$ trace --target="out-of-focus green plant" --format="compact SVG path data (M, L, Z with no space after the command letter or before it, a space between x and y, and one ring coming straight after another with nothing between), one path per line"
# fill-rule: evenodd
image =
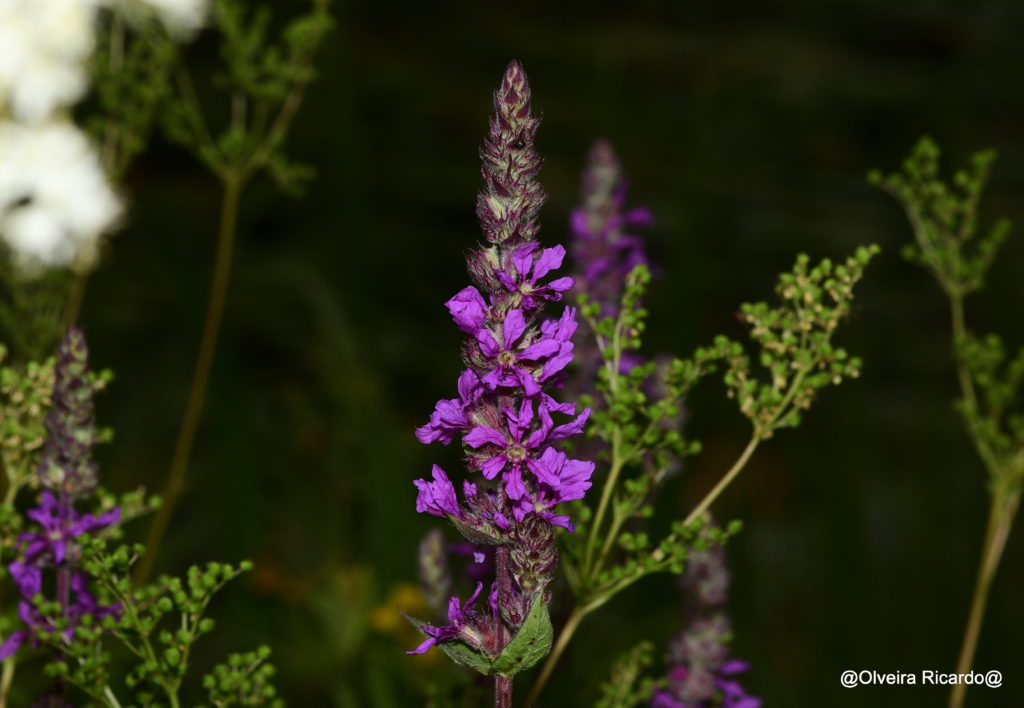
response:
M100 704L114 708L123 705L118 695L127 692L135 698L131 704L145 705L164 704L176 708L182 705L180 694L188 671L191 648L199 638L213 630L214 621L204 615L211 600L227 583L253 566L245 561L237 567L218 563L191 567L184 579L165 577L142 587L133 586L129 568L144 550L139 546L118 545L112 549L104 538L95 536L82 542L80 566L94 581L97 606L116 610L83 615L68 637L62 629L67 623L60 602L37 601L36 609L56 630L37 634L37 638L56 650L58 658L46 665L46 674L73 684ZM257 652L231 656L226 664L220 665L202 681L212 706L282 706L270 682L274 668L265 662L270 652L264 647ZM133 657L122 688L113 678L111 643L122 645Z
M1009 221L999 220L986 230L978 229L979 204L996 153L990 150L974 154L968 169L956 171L952 187L941 179L939 167L940 151L936 143L926 136L918 142L900 172L885 176L874 170L868 180L892 194L902 205L913 228L915 244L904 247L904 256L931 272L950 302L953 356L962 397L956 402L967 432L985 468L991 501L976 583L956 670L959 674L971 671L990 589L996 573L1020 503L1024 471L1024 421L1021 385L1024 374L1024 348L1010 359L1000 337L994 334L980 337L971 332L965 321L964 299L983 287L986 275L1010 229ZM967 684L959 683L951 689L950 708L963 706Z
M581 300L582 315L595 336L605 365L599 370L597 401L588 432L604 443L608 468L596 510L577 502L573 513L580 521L574 534L560 534L566 553L562 563L577 601L526 701L528 706L536 697L583 619L640 579L657 572L681 573L690 549L724 543L741 528L735 521L724 530L705 525L708 509L748 463L757 448L781 429L797 427L821 390L858 376L862 362L831 342L840 322L851 313L854 286L879 248L863 247L841 264L826 259L813 266L808 256L800 254L791 272L780 275L776 290L780 304L756 303L741 306L742 317L758 350L756 359L763 373L757 373L744 345L720 335L710 347L698 349L691 358L672 360L666 368L650 362L623 372L623 355L639 350L648 312L640 305L651 275L642 264L629 273L618 314L601 318L602 305ZM699 442L686 439L677 428L682 400L703 377L721 368L727 392L751 424L750 439L738 458L685 519L673 523L670 535L655 543L641 530L625 530L628 523L639 524L654 513L649 501L653 489L679 459L700 452Z
M127 693L133 697L127 704L180 706L193 642L213 629L213 621L204 615L210 600L225 584L253 566L247 561L236 567L217 563L191 568L183 579L163 577L152 583L135 586L130 571L143 549L121 543L123 524L152 511L160 502L139 490L117 495L96 487L96 467L92 460L93 445L111 439L110 431L95 427L93 395L111 380L110 372L90 372L84 338L80 330L73 327L63 339L58 357L20 367L0 366L0 456L5 486L0 511L0 563L5 601L12 584L21 596L14 614L14 602L3 602L0 630L4 660L0 683L0 705L7 705L16 669L21 661L31 662L34 657L21 650L27 644L53 649L42 673L56 679L48 696L66 699L73 685L99 705L120 708ZM211 706L277 706L276 691L269 682L274 670L266 664L267 650L233 656L205 679ZM25 513L16 507L20 490L39 490L39 505ZM6 350L0 345L0 364Z
M653 662L654 645L646 640L639 643L617 660L612 667L609 681L601 685L601 695L594 708L635 708L635 706L646 704L651 698L655 687L655 681L644 675Z
M11 254L4 248L0 247L0 341L5 343L9 360L22 364L31 361L41 361L54 351L63 332L63 318L73 274L65 270L55 270L39 273L24 273L17 267Z
M289 21L278 38L269 39L270 13L266 6L251 7L239 0L213 0L213 24L220 36L224 70L214 77L216 85L226 93L231 107L228 124L217 134L212 129L186 66L180 65L177 74L177 90L165 115L164 126L168 135L192 153L217 177L223 188L217 248L204 327L185 410L167 474L163 505L154 519L147 538L148 552L136 569L139 581L147 579L184 484L188 463L201 416L227 296L240 200L251 178L265 170L284 191L296 192L313 171L290 161L284 150L285 140L310 82L315 76L314 56L334 23L328 11L328 0L312 0L309 12Z

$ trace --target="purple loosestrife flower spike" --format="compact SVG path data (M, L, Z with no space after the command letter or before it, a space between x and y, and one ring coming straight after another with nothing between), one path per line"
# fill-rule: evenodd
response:
M39 477L43 486L69 495L73 498L87 496L95 489L97 464L92 460L92 450L97 440L97 435L94 416L93 388L89 380L88 350L82 329L73 326L67 331L60 344L55 371L55 381L51 405L45 420L47 439L40 458Z
M60 604L64 638L69 642L80 618L87 613L98 618L117 611L117 607L100 607L88 589L88 576L78 569L80 550L79 540L83 535L119 523L120 509L115 507L97 516L76 511L75 502L94 492L96 484L96 466L91 457L96 435L92 398L93 389L88 378L87 348L81 329L71 327L61 342L51 407L45 422L48 435L40 462L40 479L45 489L41 492L39 506L26 512L26 517L38 527L19 536L14 548L17 559L8 565L8 570L22 598L17 611L25 628L9 635L0 646L0 660L11 657L27 639L35 645L39 633L51 634L59 630L51 618L44 617L33 602L34 596L44 593L44 577L49 574L56 575L56 602Z
M680 582L684 598L684 628L670 643L670 665L665 688L656 691L650 704L653 708L760 708L762 700L746 693L735 676L750 669L746 662L729 658L730 623L725 609L729 580L724 547L717 545L706 550L694 552L689 558L686 570Z
M462 350L465 369L458 380L458 397L439 401L429 421L415 432L421 443L461 441L470 478L462 481L461 500L455 483L435 464L431 480L417 479L416 510L448 518L471 543L494 546L495 578L482 609L473 607L479 591L463 606L453 597L447 627L420 626L429 638L415 651L421 652L438 643L463 642L483 657L473 667L486 672L493 661L495 673L506 675L509 664L524 669L540 657L501 657L511 638L526 627L537 636L536 646L551 646L546 591L558 560L553 525L572 530L570 519L553 511L559 502L581 498L590 485L594 463L570 459L554 446L581 432L590 412L556 400L552 395L561 385L573 356L576 309L566 306L556 318L544 319L542 309L573 287L573 278L555 275L566 253L561 245L543 249L534 239L538 231L537 213L546 196L536 178L542 162L534 150L534 136L540 121L530 111L530 90L521 65L511 62L494 99L494 113L481 152L484 187L477 198L477 212L486 244L469 253L466 264L475 286L465 287L445 303L455 326L466 335ZM465 663L466 657L451 649L448 656Z
M617 311L625 279L629 272L638 265L648 263L643 239L627 232L627 229L653 226L653 215L645 206L624 210L628 185L622 172L620 164L610 144L604 140L599 140L592 146L582 180L580 207L573 211L570 220L573 257L579 269L577 288L603 306L603 315L614 315Z
M546 194L536 178L542 163L534 148L535 134L541 119L531 114L530 90L524 70L516 60L507 67L501 86L494 94L494 111L490 123L490 131L481 148L482 174L485 184L477 199L477 214L485 237L489 242L510 247L522 245L534 239L539 229L536 221L539 210L546 199Z

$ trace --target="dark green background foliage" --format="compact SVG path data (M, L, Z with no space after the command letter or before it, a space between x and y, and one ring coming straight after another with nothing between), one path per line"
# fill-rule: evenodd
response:
M983 218L1008 217L1023 228L1024 125L1024 6L1011 1L902 3L789 1L773 3L637 3L605 9L592 3L376 3L337 3L338 23L291 138L292 155L319 171L303 199L283 197L261 176L243 200L240 240L223 335L186 493L172 526L161 569L180 572L190 561L255 559L257 570L225 591L214 611L220 628L198 646L199 659L272 643L283 691L294 705L417 705L416 683L437 672L400 654L417 641L374 632L367 618L397 584L413 580L415 544L435 519L414 514L412 479L428 473L431 461L457 469L457 451L418 445L411 432L455 386L459 337L441 303L466 283L461 255L478 238L472 203L479 183L476 151L486 127L490 96L509 58L523 60L545 119L538 138L550 200L542 213L544 242L564 241L585 150L596 136L612 139L632 179L632 202L650 205L659 220L648 239L660 272L650 295L649 351L688 353L718 333L741 337L738 303L769 297L777 273L791 266L796 251L841 259L861 243L878 242L884 250L859 288L853 316L836 341L865 360L863 378L827 392L801 428L772 439L717 507L721 519L744 518L746 530L729 544L737 652L755 665L746 683L771 706L938 705L944 690L904 687L841 689L841 669L951 670L965 620L986 509L983 471L950 404L956 393L945 300L928 275L895 255L912 234L897 203L863 179L869 167L896 168L921 132L932 133L958 166L977 147L999 148ZM182 409L199 335L215 238L218 185L181 151L158 141L129 173L130 218L91 283L83 314L97 366L113 367L118 378L99 401L100 420L116 429L116 442L100 452L108 487L160 486ZM673 579L659 575L631 589L585 626L549 694L547 705L590 705L615 655L647 637L661 652L678 618ZM972 707L1024 705L1023 539L1018 529L995 585L977 665L1006 672L1002 690L971 689ZM745 423L710 381L691 397L692 431L706 446L659 499L662 525L686 512L729 464L746 440ZM1015 233L968 316L978 331L1001 330L1013 347L1024 340L1024 239ZM202 38L188 53L199 75L216 60L216 48Z

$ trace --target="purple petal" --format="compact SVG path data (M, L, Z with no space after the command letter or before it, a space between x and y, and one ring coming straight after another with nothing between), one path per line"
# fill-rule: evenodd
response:
M42 573L41 568L16 561L8 565L8 570L19 591L25 599L30 599L42 590Z
M523 498L526 494L526 489L522 479L521 468L513 464L505 473L503 477L505 484L505 489L506 493L510 499L515 500Z
M539 359L553 355L559 350L561 344L557 341L552 339L542 339L522 351L518 356L519 360L535 361Z
M560 293L571 289L575 284L575 279L570 276L565 276L549 282L546 288Z
M463 289L449 300L445 304L457 326L466 333L473 334L483 326L486 314L486 303L477 289L471 286Z
M423 642L413 650L407 651L404 653L409 654L422 654L429 650L433 645L437 643L437 639L433 637L429 637Z
M483 445L489 443L497 445L503 448L507 445L505 435L498 431L487 426L477 426L468 432L463 438L463 442L473 448L478 448Z
M573 359L573 344L570 342L563 344L558 355L554 356L546 361L541 372L540 380L545 381L566 368Z
M540 512L538 515L546 520L553 525L562 527L566 529L571 533L575 532L575 527L571 522L569 516L565 515L554 514L550 512Z
M587 216L585 211L581 209L572 210L570 217L570 227L573 233L579 238L586 241L592 240L592 235L589 230L587 222Z
M467 610L475 604L478 598L482 591L483 583L478 581L477 586L475 590L467 600L465 604L465 609Z
M552 270L559 268L562 264L566 253L563 245L558 245L543 250L534 265L533 276L533 280L538 280L543 277Z
M505 349L510 349L514 344L522 335L526 328L525 318L522 310L514 309L507 313L503 326L503 340Z
M549 440L560 439L581 433L591 412L591 408L587 408L577 417L568 423L554 427L551 432Z
M535 242L529 242L517 248L512 257L513 264L522 279L526 279L530 272L533 261L533 254L537 249L539 244ZM535 272L533 280L539 277Z
M27 631L20 631L10 634L0 647L0 660L5 660L14 655L25 641L28 636Z
M504 469L507 463L507 458L502 454L490 457L479 464L479 469L484 477L489 480L494 478L500 472Z
M527 458L526 463L528 467L538 480L547 485L553 488L559 487L561 483L558 473L565 458L565 454L550 447L544 450L539 459Z
M725 662L720 668L718 672L722 675L729 676L750 671L750 664L747 662L740 659L733 659Z
M481 352L487 357L494 357L502 351L501 346L498 342L493 332L485 328L482 328L473 333L479 345Z
M628 211L621 216L624 223L630 226L641 226L645 227L652 226L655 222L651 210L646 207L637 207Z
M416 502L416 510L420 513L426 512L438 516L444 516L451 515L461 519L461 513L455 493L454 487L443 469L435 464L432 468L434 482L429 482L423 479L415 480L414 484L419 490Z
M518 291L519 287L515 279L503 270L495 270L495 274L504 287L508 290L514 292Z
M476 372L470 369L466 369L460 375L458 381L457 388L461 399L464 404L468 404L476 401L482 393L480 379Z
M516 367L515 373L519 383L523 387L525 395L530 396L534 396L542 391L532 373Z
M69 532L73 537L77 537L84 533L109 526L117 523L120 519L120 508L114 507L98 517L91 515L83 515L81 519L71 527Z

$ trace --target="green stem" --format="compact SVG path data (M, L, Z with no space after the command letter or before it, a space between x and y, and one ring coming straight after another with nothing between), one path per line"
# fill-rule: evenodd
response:
M621 443L621 430L617 427L613 434L612 454L613 460L609 473L602 490L602 494L592 527L590 527L586 550L583 560L582 571L584 582L588 582L598 574L598 565L593 558L600 529L620 473L623 466L619 450Z
M77 323L83 303L91 270L86 267L74 273L74 279L65 308L63 322L65 330L73 325Z
M582 621L591 610L586 606L576 605L554 644L551 652L548 656L523 705L528 708L536 701L551 675L560 658Z
M162 504L153 521L146 540L146 552L135 575L136 584L143 584L151 573L156 556L177 502L184 488L187 467L203 409L227 296L237 223L238 206L244 184L242 180L234 176L225 176L217 251L210 294L203 333L187 403L168 473Z
M12 655L3 661L2 675L0 675L0 708L7 708L7 699L10 688L12 684L17 664L15 659Z
M122 707L119 701L109 685L104 687L104 695L112 708L122 708Z
M1019 494L1014 494L1008 498L994 492L990 507L985 540L983 546L974 592L956 670L958 674L968 673L972 668L991 586L996 573L1009 535L1020 498ZM965 699L967 684L958 682L952 689L949 704L950 708L962 708Z
M965 416L968 422L968 432L977 451L991 476L996 477L1001 467L995 454L983 438L976 433L969 422L973 417L980 415L979 403L971 374L960 352L959 345L966 340L968 333L966 328L962 296L950 294L950 299L953 342L953 352L957 375L963 398L966 407Z
M588 582L598 574L592 564L597 541L606 512L625 461L622 451L622 425L616 421L612 436L612 462L608 477L605 482L594 521L589 529L587 542L581 570L584 582ZM621 362L623 314L620 312L610 344L612 356L606 363L608 374L608 394L605 398L605 404L611 406L618 396L619 390L619 377ZM599 350L603 353L605 348L602 338L598 335ZM592 329L596 332L598 328L591 323Z
M740 456L733 465L712 489L691 512L684 521L684 525L688 525L701 517L724 490L738 475L746 465L761 441L761 437L755 432Z
M74 273L74 279L65 308L63 321L65 330L75 324L79 318L92 268L82 268ZM113 181L120 175L118 154L119 138L118 121L107 118L100 158L108 178ZM124 58L125 30L123 18L119 12L115 12L111 21L109 61L112 73L123 70Z

